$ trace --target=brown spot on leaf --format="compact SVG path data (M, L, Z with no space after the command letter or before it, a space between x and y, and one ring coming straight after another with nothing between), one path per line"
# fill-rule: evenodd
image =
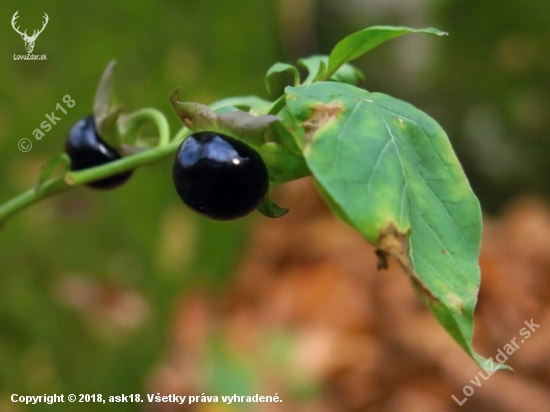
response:
M446 253L446 252L443 248L441 251L441 254L445 255Z
M307 144L310 144L313 136L317 131L320 128L328 122L335 119L343 110L342 104L338 102L334 102L327 104L321 104L317 105L313 108L313 112L310 118L304 122L303 126L306 133L306 140Z
M447 298L448 304L452 305L457 313L459 314L463 314L464 312L464 305L462 300L456 296L450 295L451 296L447 296Z
M382 230L378 239L376 253L380 260L382 255L386 262L387 267L387 257L394 257L401 265L409 276L414 270L408 254L408 235L399 232L393 223L389 223L391 224Z
M432 294L432 293L426 286L418 277L415 273L415 276L410 276L410 281L414 288L418 293L419 297L426 305L431 306L435 305L440 303L440 300Z
M426 303L433 304L440 302L438 298L434 296L424 283L418 276L415 271L409 256L408 249L408 235L399 232L393 223L390 223L385 229L381 231L377 243L377 247L375 252L378 258L377 269L386 269L388 266L388 257L392 257L396 259L402 267L405 272L409 277L414 287L420 295L421 299L426 300Z

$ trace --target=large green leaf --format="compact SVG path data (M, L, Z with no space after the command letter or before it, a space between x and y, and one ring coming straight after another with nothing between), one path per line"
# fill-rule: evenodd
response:
M330 55L327 67L321 74L317 76L317 80L326 80L331 78L334 73L343 65L359 57L379 45L387 41L408 33L422 33L435 34L440 36L448 34L433 28L421 29L414 29L403 27L379 26L374 26L349 35L338 43L333 49Z
M481 232L481 216L479 204L473 193L444 131L432 118L409 104L380 93L373 93L345 84L329 82L320 82L308 86L287 88L287 109L294 127L298 124L305 132L305 145L301 144L307 164L329 205L337 215L357 229L368 241L376 245L381 267L386 265L388 256L396 258L405 270L416 293L461 347L483 367L485 360L473 350L471 343L473 328L473 314L480 283L478 260Z

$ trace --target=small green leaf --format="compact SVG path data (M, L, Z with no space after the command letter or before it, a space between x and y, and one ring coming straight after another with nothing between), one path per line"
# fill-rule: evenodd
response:
M333 74L329 80L352 85L357 85L360 81L364 79L364 74L359 69L352 65L348 64L344 64L337 70L335 74Z
M384 42L408 33L423 33L434 34L440 36L448 34L434 28L420 29L414 29L403 27L379 26L374 26L349 35L338 43L336 45L331 52L327 67L323 72L316 76L316 80L323 80L330 79L335 72L343 65L361 56Z
M479 203L474 195L445 133L433 119L411 105L381 93L371 93L349 85L330 82L321 82L303 87L287 87L287 107L297 125L301 126L305 133L305 146L303 151L306 162L330 207L369 241L377 246L380 266L386 266L388 255L396 258L408 275L414 290L441 324L465 351L482 367L487 368L485 360L472 349L473 315L480 283L480 272L478 264L481 234L481 216ZM507 369L506 365L497 364L496 368Z
M225 106L218 108L215 110L218 115L239 111L240 111L240 109L234 106Z
M308 69L309 74L303 84L305 85L314 82L317 77L322 75L328 64L329 60L329 56L323 55L316 55L298 60L298 64ZM353 85L357 85L364 77L363 73L355 67L349 64L343 64L330 78L329 80Z
M298 65L307 69L308 75L306 79L303 83L304 85L312 83L317 77L323 73L326 68L328 61L328 56L322 55L314 55L306 58L302 58L297 61Z
M94 117L95 122L97 131L101 138L114 148L120 148L122 144L122 137L118 128L119 119L122 113L122 108L117 108L117 109L100 118Z
M256 96L236 96L234 97L226 98L215 102L209 105L210 108L216 111L224 107L230 106L248 110L248 109L259 108L267 108L271 106L272 102L262 99Z
M258 211L268 218L277 218L281 217L285 215L289 212L289 209L283 208L274 203L267 195L262 202L258 207Z
M94 113L95 117L100 118L108 115L119 107L115 89L115 74L116 60L110 61L102 75L100 82L97 89L94 101Z
M270 86L271 80L275 74L287 72L291 72L294 78L294 86L298 86L300 83L300 75L297 68L295 66L285 63L279 63L274 64L267 72L265 76L264 81L267 91L271 94Z
M70 158L66 153L62 153L55 156L48 161L41 169L38 182L35 188L36 193L40 192L44 183L48 181L54 170L60 165L65 167L63 172L65 172L69 169L71 162Z
M94 108L93 108L95 124L99 134L106 142L115 148L121 147L121 137L118 131L117 125L117 121L122 109L118 102L115 89L115 73L116 61L112 60L108 65L103 74L97 89L94 101Z

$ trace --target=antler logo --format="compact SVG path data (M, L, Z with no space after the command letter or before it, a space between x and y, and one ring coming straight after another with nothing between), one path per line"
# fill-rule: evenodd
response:
M35 42L40 33L44 30L49 20L48 14L44 13L44 22L42 28L39 30L34 30L31 36L27 35L26 29L24 32L19 31L19 27L16 27L16 21L18 17L18 11L16 11L12 18L12 26L17 33L21 35L25 43L25 47L28 54L32 53L34 48Z

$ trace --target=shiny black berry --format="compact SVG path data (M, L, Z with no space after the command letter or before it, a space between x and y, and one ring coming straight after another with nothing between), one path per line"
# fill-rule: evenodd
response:
M267 169L260 155L249 146L231 137L214 132L198 132L185 139L179 148L173 166L173 178L176 190L185 204L198 213L216 220L230 220L242 217L256 209L267 193L269 185Z
M94 121L94 117L91 115L78 121L72 128L66 141L66 152L69 156L71 160L71 170L76 171L85 169L105 164L120 159L121 155L98 135ZM96 189L108 189L117 187L127 181L134 171L130 170L122 173L88 183L87 186Z

